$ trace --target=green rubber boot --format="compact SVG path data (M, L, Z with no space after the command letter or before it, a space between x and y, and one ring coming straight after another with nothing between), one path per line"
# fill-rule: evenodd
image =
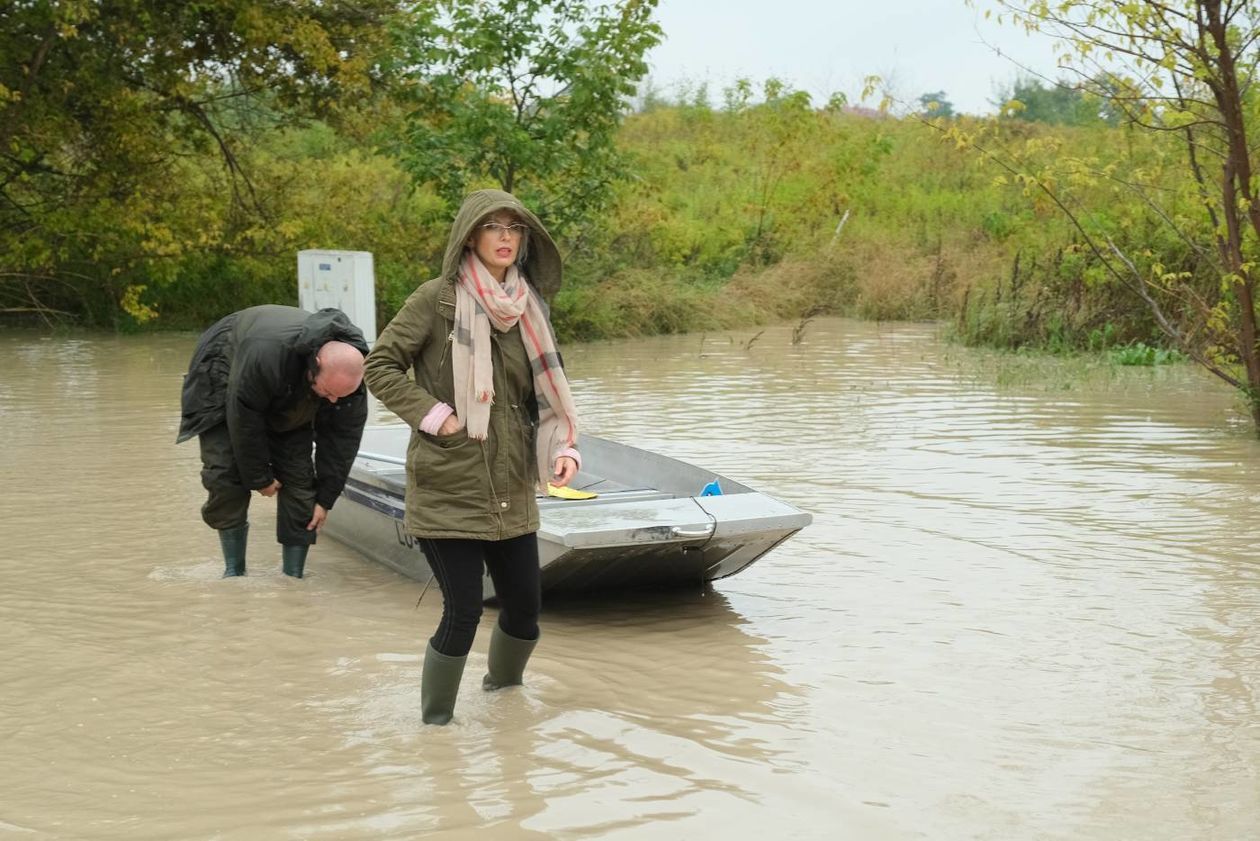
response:
M282 545L282 567L284 575L300 579L303 578L304 566L310 545Z
M509 635L496 623L492 634L488 657L488 671L482 680L483 690L492 691L505 687L523 684L523 672L538 640L524 640Z
M237 577L246 575L246 555L248 528L248 523L237 527L219 530L219 536L221 548L225 563L225 570L222 577Z
M421 692L421 709L423 722L427 724L446 725L451 719L467 657L452 657L438 652L430 643L427 647L423 666Z

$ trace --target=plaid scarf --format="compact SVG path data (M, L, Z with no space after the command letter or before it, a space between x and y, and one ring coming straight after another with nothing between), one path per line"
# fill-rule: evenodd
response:
M452 356L456 414L463 422L470 438L483 440L488 436L490 409L494 396L490 327L504 333L519 321L521 336L531 367L539 413L539 431L537 445L540 484L550 477L555 458L563 449L576 446L578 431L577 414L548 320L538 301L516 266L508 267L503 284L498 283L473 252L469 251L461 267L456 286L455 328Z

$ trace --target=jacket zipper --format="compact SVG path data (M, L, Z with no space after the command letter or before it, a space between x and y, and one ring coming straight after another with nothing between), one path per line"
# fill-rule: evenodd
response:
M442 368L445 364L448 352L449 352L454 340L455 334L453 323L451 324L444 345L439 364L439 375L441 372Z

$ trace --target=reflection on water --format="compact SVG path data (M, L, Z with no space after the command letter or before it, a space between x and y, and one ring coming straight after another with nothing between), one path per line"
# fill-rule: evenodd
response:
M1260 736L1256 735L1260 584L1255 558L1260 449L1230 393L1191 369L1116 371L1057 361L1010 375L1009 361L940 344L931 326L813 321L802 344L792 346L790 325L747 334L669 337L567 348L576 397L593 431L707 466L813 512L815 524L750 569L709 591L549 603L527 688L487 696L478 689L488 634L477 639L453 726L421 728L417 694L424 641L437 619L438 597L339 546L321 541L300 583L281 576L268 503L254 505L249 577L222 582L214 535L202 526L196 446L174 447L180 379L194 336L54 339L16 332L0 336L0 425L5 586L0 590L1 684L0 835L24 838L407 838L438 829L447 837L558 838L1249 838L1260 815Z

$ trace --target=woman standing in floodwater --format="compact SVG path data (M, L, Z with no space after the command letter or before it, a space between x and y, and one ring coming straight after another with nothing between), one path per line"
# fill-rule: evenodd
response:
M406 529L418 539L443 594L443 616L426 650L420 690L423 722L444 725L451 719L463 670L481 617L483 564L489 571L501 608L489 649L489 667L482 684L487 691L522 683L523 671L539 637L540 577L536 532L539 522L535 491L544 475L555 486L566 486L579 469L577 416L540 289L553 293L562 282L559 250L537 217L508 192L484 189L465 198L452 227L440 275L417 288L385 329L367 359L365 378L371 391L413 429L407 452Z

